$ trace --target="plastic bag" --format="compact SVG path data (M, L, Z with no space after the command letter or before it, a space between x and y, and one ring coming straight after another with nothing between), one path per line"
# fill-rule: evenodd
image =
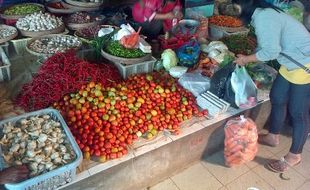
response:
M176 67L172 67L169 71L169 73L172 77L176 78L179 78L187 72L188 68L186 67L178 66L174 66Z
M241 67L237 66L236 67L234 71L231 76L231 80L230 81L232 89L235 94L235 104L240 108L247 108L255 106L257 103L257 89L255 84L246 70L245 67Z
M218 97L222 99L224 99L226 91L228 81L230 81L230 79L231 75L235 68L235 64L234 64L231 62L230 62L216 72L214 74L211 79L210 90L208 90ZM229 102L233 107L234 103L234 94L233 97L232 101L228 101L227 98L226 101Z
M210 80L209 78L204 76L200 73L199 72L195 72L193 73L186 73L183 75L181 77L178 82L181 85L186 89L188 90L196 97L202 93L206 91L210 88Z
M257 88L262 89L270 89L277 75L277 71L273 68L264 63L253 63L255 64L250 64L246 66L246 68L249 74L253 80L257 87Z
M224 146L224 150L225 164L229 167L231 167L243 164L254 159L256 155L258 150L258 146L257 142L258 136L256 124L252 120L248 118L244 118L244 116L240 116L240 117L229 120L226 124L224 128L225 136Z
M179 65L182 66L188 67L192 67L198 62L200 53L200 47L198 42L196 41L191 41L187 43L179 48L176 53L178 58L179 58Z

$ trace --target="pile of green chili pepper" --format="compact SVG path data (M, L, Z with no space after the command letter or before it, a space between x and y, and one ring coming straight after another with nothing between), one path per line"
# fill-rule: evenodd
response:
M241 54L248 55L254 53L256 46L257 46L255 38L244 35L232 35L230 36L224 37L221 41L226 44L229 50L236 54Z
M41 7L37 5L31 4L17 4L19 5L15 5L5 10L4 13L6 15L25 15L30 14L41 11Z
M137 58L145 56L145 52L144 54L140 49L127 49L121 45L118 41L111 41L107 46L105 50L106 50L106 52L110 54L118 57L129 58Z

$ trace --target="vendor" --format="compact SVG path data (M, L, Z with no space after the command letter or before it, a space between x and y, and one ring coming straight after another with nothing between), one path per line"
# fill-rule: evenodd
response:
M181 10L181 5L179 0L140 0L135 3L132 10L133 18L138 23L142 26L142 33L146 35L151 38L155 38L159 35L162 30L167 31L171 30L173 26L177 20L183 17Z
M1 171L0 172L0 185L8 184L13 183L17 183L28 178L29 174L29 171L27 167L25 166L13 166L15 167L10 167L5 169ZM1 189L1 185L0 187Z
M310 34L306 29L303 24L292 17L286 14L280 9L262 0L233 0L231 1L240 7L240 17L246 24L251 22L252 26L254 27L257 38L258 46L258 51L254 54L247 56L243 55L239 55L235 62L240 65L245 65L252 62L260 61L265 62L270 60L277 59L281 66L279 73L273 84L270 94L270 99L272 106L270 120L269 133L263 136L259 136L259 142L269 146L276 146L280 143L279 134L282 127L284 126L287 113L287 107L292 119L293 134L292 135L292 143L289 151L282 159L268 163L266 166L272 171L281 173L285 171L290 167L297 165L301 160L301 154L305 143L309 133L310 119L309 111L310 109L310 74L295 64L280 52L287 55L304 66L310 68Z

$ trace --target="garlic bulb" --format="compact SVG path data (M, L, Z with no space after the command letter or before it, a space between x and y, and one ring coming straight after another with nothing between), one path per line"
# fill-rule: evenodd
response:
M28 31L36 32L41 31L51 30L59 27L63 25L63 23L62 19L48 13L47 13L37 12L39 13L34 13L23 18L19 18L17 22L16 23L16 27L21 30Z

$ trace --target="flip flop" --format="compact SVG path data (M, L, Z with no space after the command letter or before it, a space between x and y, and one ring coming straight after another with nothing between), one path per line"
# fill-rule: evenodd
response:
M266 141L266 136L268 135L258 135L258 143L264 145L272 147L275 147L279 144L271 143L267 140Z
M278 173L283 173L287 171L291 167L297 166L302 161L300 161L297 163L293 165L292 165L286 161L284 157L281 157L283 158L279 158L281 159L279 160L272 161L265 165L266 168L273 172Z

